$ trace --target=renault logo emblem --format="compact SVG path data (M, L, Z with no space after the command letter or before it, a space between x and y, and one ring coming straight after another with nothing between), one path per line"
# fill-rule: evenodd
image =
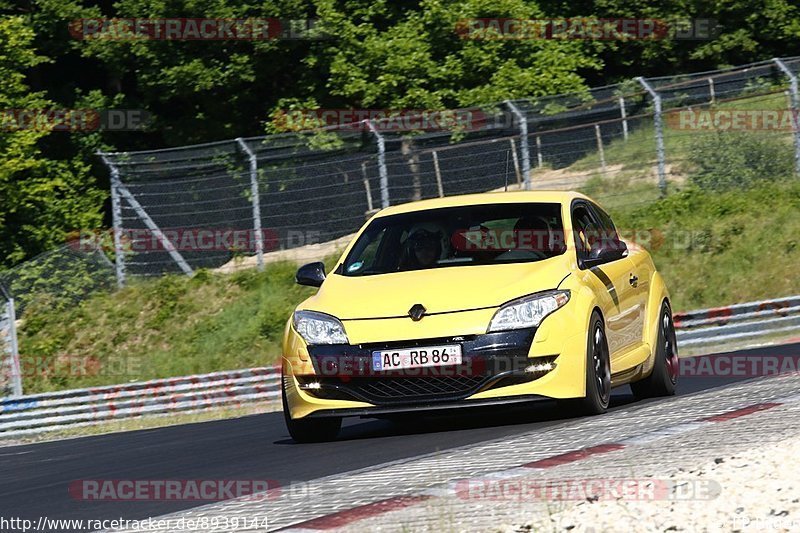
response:
M415 304L409 309L408 313L409 317L414 321L418 321L422 319L425 314L426 309L423 305L419 304Z

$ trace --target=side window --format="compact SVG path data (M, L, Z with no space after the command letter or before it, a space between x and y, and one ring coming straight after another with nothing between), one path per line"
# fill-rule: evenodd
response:
M384 241L386 229L384 228L374 235L369 235L369 239L361 242L356 250L362 259L349 265L347 272L350 274L359 272L372 270L376 265L378 258L378 252Z
M595 204L591 204L591 207L600 223L601 238L605 240L610 240L611 242L615 242L619 240L619 237L615 226L610 216L605 211Z
M600 225L587 204L581 203L573 207L572 216L572 222L577 254L579 259L584 259L588 258L592 246L596 243L601 231Z

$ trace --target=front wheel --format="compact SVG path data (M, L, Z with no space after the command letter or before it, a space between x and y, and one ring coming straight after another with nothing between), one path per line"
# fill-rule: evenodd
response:
M285 391L282 386L282 400L285 423L289 433L293 440L299 443L323 442L333 440L336 438L341 428L342 421L341 417L335 417L315 419L292 419L289 409Z
M608 408L610 400L611 386L610 358L603 320L596 310L591 317L587 338L587 351L585 396L581 399L561 401L570 410L574 410L576 414L587 415L595 415L604 413Z
M677 383L679 364L675 330L669 305L665 302L662 306L659 317L659 328L655 353L654 368L649 376L639 381L631 383L631 388L635 396L640 399L674 395Z

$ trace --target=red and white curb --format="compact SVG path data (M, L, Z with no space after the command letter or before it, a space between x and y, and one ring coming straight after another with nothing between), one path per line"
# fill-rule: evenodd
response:
M325 531L349 526L359 521L420 504L437 497L450 497L457 496L457 486L463 487L465 483L482 481L488 479L508 479L530 475L532 471L547 469L588 459L598 455L611 453L704 428L716 424L723 423L788 404L800 402L800 393L773 401L753 404L696 420L665 427L611 443L605 443L558 454L511 468L485 474L479 477L467 478L451 481L440 487L434 487L412 495L398 496L370 503L312 519L280 529L279 531L289 531L298 533L304 531Z

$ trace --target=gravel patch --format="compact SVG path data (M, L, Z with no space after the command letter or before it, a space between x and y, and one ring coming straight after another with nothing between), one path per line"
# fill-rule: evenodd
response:
M671 475L667 478L680 481L671 499L656 501L633 501L621 499L576 502L568 508L523 524L502 526L498 531L506 532L549 531L593 532L599 531L800 531L800 454L800 442L796 437L761 448L751 449L746 452L717 458L699 468ZM684 500L678 493L693 488L715 487L722 488L719 496L706 499Z

